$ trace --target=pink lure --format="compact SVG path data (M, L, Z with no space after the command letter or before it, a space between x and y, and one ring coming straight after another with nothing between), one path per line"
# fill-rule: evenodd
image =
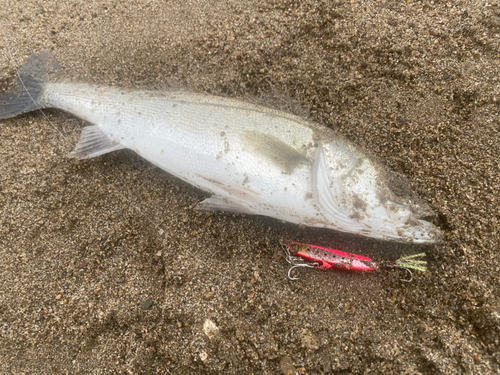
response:
M287 246L290 253L303 259L317 264L317 269L328 269L333 268L354 271L374 271L378 269L377 265L370 258L350 253L309 244L304 244L289 240L287 240Z

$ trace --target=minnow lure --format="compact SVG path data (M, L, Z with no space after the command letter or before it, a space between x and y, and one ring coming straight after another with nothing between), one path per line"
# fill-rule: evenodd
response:
M293 266L289 269L288 276L291 280L297 280L297 278L292 278L290 275L291 270L298 267L314 267L324 270L333 268L342 270L353 271L373 272L383 268L389 267L405 269L410 273L410 280L402 279L402 281L408 282L412 281L412 273L410 269L418 270L425 273L427 262L421 258L425 257L425 253L421 253L403 257L395 261L385 262L376 262L367 257L337 250L314 245L301 243L289 240L282 244L287 254L287 261Z

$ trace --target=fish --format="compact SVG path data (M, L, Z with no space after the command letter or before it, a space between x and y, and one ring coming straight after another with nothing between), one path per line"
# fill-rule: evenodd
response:
M83 128L78 142L69 156L78 159L88 159L121 149L129 149L170 174L210 194L197 208L203 210L216 210L253 215L261 215L305 226L325 228L377 239L411 243L438 243L442 238L441 230L427 219L434 216L426 204L409 194L408 182L402 177L384 167L382 163L330 128L285 112L233 99L181 91L130 90L114 86L97 85L58 79L59 64L47 50L30 56L18 72L16 86L0 96L0 118L7 119L28 112L45 108L55 108L71 114L85 121L88 125Z

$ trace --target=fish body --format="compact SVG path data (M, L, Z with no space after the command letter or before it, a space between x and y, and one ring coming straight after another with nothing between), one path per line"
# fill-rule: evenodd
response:
M55 60L44 53L31 57L20 72L20 79L24 78L24 84L31 92L32 103L19 88L5 94L0 105L0 117L6 118L40 107L58 108L93 124L84 128L79 142L70 156L78 158L89 158L127 147L163 170L213 195L199 204L199 209L228 211L267 216L290 222L309 226L329 228L376 238L406 242L427 243L437 242L441 238L440 229L419 217L430 215L426 208L418 206L391 186L391 173L347 140L329 129L290 114L235 100L206 95L180 92L133 91L112 87L66 82L52 82L40 74L50 66L55 67Z

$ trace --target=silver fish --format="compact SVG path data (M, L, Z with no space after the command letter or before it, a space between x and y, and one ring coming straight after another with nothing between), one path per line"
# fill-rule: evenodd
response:
M69 156L80 159L91 158L119 149L128 148L164 170L213 195L199 204L199 209L228 211L257 215L263 215L307 226L328 228L375 238L404 242L431 243L439 241L442 236L439 228L421 218L432 216L425 206L418 205L398 188L392 173L347 140L330 129L286 113L256 105L219 97L181 92L133 91L113 87L54 81L51 77L51 71L58 69L57 63L47 51L30 57L20 70L17 86L0 97L0 118L6 118L44 107L58 108L93 124L84 128L79 142Z

